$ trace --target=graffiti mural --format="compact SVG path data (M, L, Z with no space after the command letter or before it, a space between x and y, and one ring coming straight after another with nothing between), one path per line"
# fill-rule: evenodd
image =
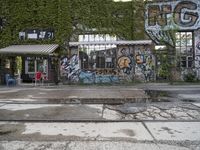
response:
M194 33L195 45L195 55L200 55L200 30L196 30Z
M199 28L200 26L200 1L198 0L179 0L175 1L168 1L152 3L148 3L146 6L145 17L145 29L148 35L158 44L162 41L163 41L172 45L173 46L175 46L175 43L173 42L173 38L170 34L169 30L174 29L182 30L186 31L191 30L195 30Z
M145 47L141 48L141 47L136 50L136 65L135 74L136 78L140 80L147 81L154 80L154 75L155 63L155 59L152 53L151 54L151 49L149 48L143 48Z
M98 75L94 72L88 71L81 71L79 75L79 79L80 83L89 84L97 84L108 83L110 84L115 83L119 83L119 76L113 75Z
M119 69L121 73L122 74L123 74L127 75L127 77L129 76L130 79L133 78L134 64L134 52L133 47L123 46L125 47L121 46L123 47L119 47L118 51L118 55L117 64Z
M61 60L61 75L68 77L66 78L73 82L79 81L80 68L79 65L79 59L77 55L75 54L71 56L72 57L68 59L67 57L66 57L62 59Z
M79 81L82 83L89 84L93 84L95 81L95 72L89 71L81 71L79 75Z
M152 53L151 49L151 45L148 45L138 44L136 45L119 45L118 44L117 49L112 49L112 54L110 50L110 49L102 51L96 52L96 53L98 57L102 56L106 56L105 58L104 65L100 65L95 67L95 69L90 66L90 67L81 69L81 55L79 55L79 59L77 54L73 54L72 56L68 58L66 57L62 58L60 63L61 65L61 74L66 77L68 81L77 83L77 82L85 84L112 84L119 83L122 81L133 81L136 79L143 81L147 81L154 80L155 59ZM110 65L105 65L105 63L110 62L112 58L112 63L111 67ZM87 62L90 64L90 61Z
M136 62L137 64L141 64L145 63L145 60L144 55L137 55L136 58Z
M128 74L130 74L133 66L132 67L133 62L132 64L132 59L130 57L126 56L120 56L122 57L118 58L118 66L122 71L123 69L123 73Z
M96 75L95 79L95 83L99 84L100 83L119 83L119 76L109 75Z
M96 84L107 83L119 83L119 77L116 75L96 74L98 73L90 71L85 70L81 70L78 63L78 57L77 55L73 55L72 57L68 59L67 57L62 58L61 61L61 66L60 73L61 71L61 76L65 76L67 80L71 81L72 82L78 82L86 84L93 84L98 83Z
M195 67L196 69L200 69L200 55L196 55L195 58Z
M61 57L60 66L60 72L61 76L67 76L68 72L68 68L69 64L68 59L67 57L63 57L62 59Z
M194 33L194 44L195 54L195 58L194 62L196 75L197 79L200 79L200 30L195 30Z

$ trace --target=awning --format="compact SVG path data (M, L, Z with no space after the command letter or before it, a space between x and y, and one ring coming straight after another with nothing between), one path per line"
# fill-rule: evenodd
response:
M69 45L72 46L87 45L151 45L152 43L152 41L150 40L138 40L136 41L97 41L81 42L69 42Z
M53 52L57 49L59 45L57 44L45 44L43 45L14 45L4 48L0 49L0 54L38 54L47 55Z

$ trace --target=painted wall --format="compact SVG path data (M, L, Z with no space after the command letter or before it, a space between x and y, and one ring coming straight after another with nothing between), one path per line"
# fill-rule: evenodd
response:
M145 29L147 33L151 38L152 40L158 44L162 41L166 42L171 45L174 46L175 44L172 39L173 37L170 35L169 30L173 29L178 30L182 30L186 31L190 30L195 30L199 28L200 26L200 1L198 0L178 0L174 1L167 1L161 2L149 3L146 5L145 18Z
M73 54L70 58L65 57L61 59L60 66L61 66L60 70L61 76L64 76L68 79L66 80L70 80L72 82L78 82L79 80L80 69L79 64L79 59L77 54Z
M149 36L155 43L159 44L163 42L167 43L174 47L175 47L174 37L169 33L173 30L178 31L194 31L193 40L194 38L194 46L193 44L194 54L190 55L193 59L193 67L191 68L181 68L181 79L185 79L183 77L189 73L195 73L197 78L200 79L200 29L199 31L200 25L200 1L198 0L175 0L177 1L173 1L153 2L147 3L145 13L145 30Z
M130 81L134 80L135 64L135 60L134 56L135 54L134 47L132 46L118 46L117 59L117 66L119 70L119 75L123 76L124 80Z
M200 78L200 30L196 30L194 33L194 38L195 40L194 41L195 45L194 43L195 55L195 59L194 63L195 69L194 70L196 74L196 76L199 80Z
M103 73L101 67L100 72L98 68L97 68L93 70L94 71L90 70L81 69L80 60L77 54L73 54L70 58L64 57L62 58L60 63L61 65L60 69L61 75L71 82L77 82L87 84L115 83L119 83L121 81L125 81L129 82L135 80L147 81L154 80L154 76L155 76L154 72L155 66L155 58L152 53L150 46L118 46L116 49L117 58L116 59L116 64L114 68L107 68Z
M155 57L152 53L152 50L148 47L136 47L136 70L135 75L136 73L136 79L144 81L150 81L155 79Z

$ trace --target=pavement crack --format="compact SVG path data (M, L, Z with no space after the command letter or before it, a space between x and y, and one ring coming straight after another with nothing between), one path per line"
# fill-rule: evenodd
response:
M157 142L157 140L149 129L145 123L146 122L141 122L142 124L150 135L151 135L155 142Z
M115 111L121 114L126 115L128 113L125 113L117 109L113 108L111 108L105 105L105 108L109 110Z
M104 115L104 112L106 108L107 107L103 104L102 108L102 112L101 116L103 119Z
M193 116L186 112L186 114L190 117L194 119L198 119L197 118Z
M198 108L194 108L183 106L179 106L183 109L192 110L200 111L200 109ZM194 106L195 106L195 105L194 104Z
M69 146L71 142L66 142L64 147L65 149L63 150L69 150Z

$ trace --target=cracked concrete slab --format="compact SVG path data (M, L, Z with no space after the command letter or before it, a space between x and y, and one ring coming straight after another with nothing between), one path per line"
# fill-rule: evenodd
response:
M28 135L38 133L40 133L40 135L52 135L56 136L58 135L69 136L67 137L72 136L90 139L102 139L117 138L137 140L143 140L152 141L153 139L151 136L142 124L143 123L25 123L25 130L22 134L24 135ZM48 130L45 129L49 128L48 129Z
M200 101L200 94L179 94L178 97L182 99L186 99L187 101L187 99L192 100Z
M12 111L27 110L34 109L38 109L48 107L60 107L63 105L60 105L56 104L58 105L46 104L33 104L35 105L31 104L8 104L6 105L5 105L1 107L0 108L1 109Z
M200 103L194 103L192 104L198 107L200 107Z
M0 103L0 107L4 106L5 105L7 104L5 103Z
M154 104L142 105L132 105L128 106L127 104L121 105L108 105L100 104L96 105L92 104L39 104L29 104L23 103L25 104L6 104L0 107L0 120L10 119L19 120L26 120L24 119L32 120L30 119L37 120L53 120L53 119L57 120L61 119L62 120L89 120L87 119L96 120L98 119L103 120L196 120L200 119L200 108L194 105L188 104L171 105L171 107L167 107L166 109L162 109L163 105L169 105L167 104L160 104L160 106Z
M199 141L200 139L200 122L147 122L145 123L147 127L154 137L158 140L166 140L183 141L187 141L185 140L192 141Z
M56 142L36 142L12 141L8 142L5 141L1 142L0 143L0 149L3 150L34 150L38 149L49 150L65 150L63 149L72 150L119 150L145 150L143 149L152 150L189 150L191 149L182 146L167 144L144 143L135 143L123 141L114 142L104 141L76 141Z

